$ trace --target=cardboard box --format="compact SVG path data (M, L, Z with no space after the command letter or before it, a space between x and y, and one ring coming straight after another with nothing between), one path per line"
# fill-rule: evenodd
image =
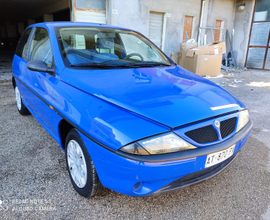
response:
M208 76L213 77L220 75L221 66L222 60L222 55L203 55L199 54L192 57L186 57L186 61L185 66L184 68L196 74L201 76L208 75Z
M214 55L225 54L226 52L226 47L225 42L221 41L219 42L213 42L213 43L198 47L190 49L187 51L186 56L190 57L194 57L192 56L202 54L205 55Z
M172 53L170 57L173 61L179 65L179 57L180 53L178 52L174 52L176 53Z
M217 76L220 74L222 59L222 54L226 53L226 49L225 42L213 42L213 43L206 45L194 48L189 49L186 53L185 62L184 68L198 75L202 76L207 75L213 77Z
M180 66L185 67L185 64L186 54L189 49L198 47L198 43L188 43L190 44L185 43L181 43L180 46L179 62L178 63Z

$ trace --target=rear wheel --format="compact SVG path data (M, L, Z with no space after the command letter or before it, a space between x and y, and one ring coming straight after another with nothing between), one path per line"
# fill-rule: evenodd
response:
M100 182L93 162L80 136L74 128L68 134L66 140L65 147L66 151L65 151L67 167L71 181L75 190L82 196L87 198L98 194L102 190L102 186Z
M15 86L15 95L17 108L20 114L23 115L28 115L29 113L28 109L25 106L22 101L21 96L19 90L17 86Z

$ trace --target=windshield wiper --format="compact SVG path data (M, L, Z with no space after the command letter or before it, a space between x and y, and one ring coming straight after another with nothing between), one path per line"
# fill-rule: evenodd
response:
M74 67L90 67L105 68L115 68L115 65L110 65L102 63L80 63L76 64L72 64L69 66Z
M145 61L143 62L138 62L134 63L135 65L146 66L171 66L171 64L160 62L149 61Z
M116 64L114 65L121 66L137 66L135 67L142 66L170 66L174 64L163 63L165 62L148 61L141 61L139 62L129 62L120 64ZM108 60L110 61L101 62L104 64L106 63L119 62L118 60Z
M120 64L116 66L120 66L135 67L135 68L142 67L148 67L163 66L171 66L171 64L160 62L146 61L142 61L144 62L138 62L132 63Z
M126 64L113 64L97 63L80 63L76 64L72 64L69 66L74 67L89 67L106 68L113 68L130 67L136 68L139 66L137 65L132 64L134 63Z
M132 63L116 64L98 63L84 63L72 64L69 66L74 67L88 67L105 68L115 68L128 67L132 68L145 67L164 66L171 66L170 64L159 62L135 62L137 63Z

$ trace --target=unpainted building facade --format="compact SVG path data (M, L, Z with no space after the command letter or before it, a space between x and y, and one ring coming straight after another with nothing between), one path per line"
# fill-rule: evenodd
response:
M268 55L270 22L270 1L264 0L203 0L205 1L195 0L186 1L182 0L130 0L126 1L120 0L112 0L94 1L89 5L87 0L74 0L72 7L73 9L71 18L75 21L92 21L90 17L95 17L93 13L101 14L99 22L103 22L117 26L130 28L139 31L148 37L168 55L179 51L179 44L189 39L193 39L201 45L217 41L226 41L228 51L234 51L237 66L260 69L270 69L270 55ZM87 13L92 14L86 18ZM103 2L102 8L99 6ZM226 34L227 30L229 34Z

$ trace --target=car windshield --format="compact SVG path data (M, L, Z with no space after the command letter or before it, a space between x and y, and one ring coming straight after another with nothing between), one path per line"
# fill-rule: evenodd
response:
M143 36L135 32L131 31L111 28L93 27L62 27L56 29L60 45L60 49L64 60L67 66L74 67L89 67L102 68L141 67L164 66L169 66L173 64L156 46Z

